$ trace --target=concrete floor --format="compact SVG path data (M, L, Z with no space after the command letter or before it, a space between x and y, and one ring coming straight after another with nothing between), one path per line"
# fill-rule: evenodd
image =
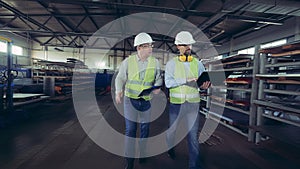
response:
M73 106L72 99L57 102L45 102L25 107L17 116L23 116L24 118L16 120L7 127L0 129L0 169L100 169L124 169L124 158L110 153L104 150L94 143L85 133L78 122ZM242 136L223 126L219 125L213 135L208 141L214 144L201 144L201 159L204 169L299 169L300 163L300 153L298 149L281 144L271 140L258 145L248 142L246 137ZM136 159L135 169L187 169L188 151L187 149L186 138L176 146L177 157L176 160L169 159L165 153L152 157L144 164L139 164ZM110 96L99 96L97 101L106 119L120 132L124 132L124 120L122 116L118 114L113 105ZM168 116L165 112L160 118L151 124L151 136L166 129L168 121ZM205 117L201 117L203 122Z

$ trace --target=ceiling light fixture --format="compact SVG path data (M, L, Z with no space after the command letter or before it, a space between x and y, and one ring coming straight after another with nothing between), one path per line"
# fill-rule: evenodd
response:
M272 25L282 25L284 24L280 22L276 22L262 21L258 21L258 23Z
M283 23L281 22L276 22L268 21L254 20L245 19L241 19L241 21L252 23L269 24L267 25L283 25Z
M230 19L235 19L246 22L253 23L258 23L272 25L283 25L283 22L280 21L276 19L265 18L259 17L246 16L242 15L243 16L231 15L227 15L227 18Z
M61 52L64 52L64 50L56 47L54 49Z
M212 40L224 33L225 33L225 30L223 30L218 33L209 38L209 40Z

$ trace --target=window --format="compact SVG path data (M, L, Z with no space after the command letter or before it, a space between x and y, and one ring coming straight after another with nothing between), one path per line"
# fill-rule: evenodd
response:
M13 45L12 48L12 54L17 55L23 55L23 48L18 46ZM1 42L0 40L0 52L7 53L7 43L5 42Z
M7 43L3 42L0 41L0 52L2 52L6 53L7 51Z
M254 54L255 53L255 49L256 48L252 47L250 48L249 48L241 50L238 51L238 54Z
M285 44L287 43L287 39L283 39L275 41L269 43L263 44L260 46L261 49L273 47Z
M23 48L18 46L13 45L12 48L12 54L17 55L23 55Z

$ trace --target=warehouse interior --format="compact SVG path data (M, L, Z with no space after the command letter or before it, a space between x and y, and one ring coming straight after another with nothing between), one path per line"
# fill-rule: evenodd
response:
M299 169L300 163L300 1L296 0L153 0L20 0L0 0L0 169L6 169L95 168L108 169L125 168L124 157L110 151L101 145L88 132L104 120L118 133L124 135L125 125L124 118L119 107L115 103L115 89L114 80L122 61L130 55L137 53L133 43L135 35L141 32L149 33L154 40L153 55L159 62L163 74L167 62L179 54L174 41L175 35L181 31L190 31L196 40L191 53L204 64L212 82L216 73L222 73L222 83L201 91L201 107L198 114L201 118L199 135L201 162L203 168L210 169L226 168L264 169L268 168L285 169ZM169 159L165 151L152 156L144 164L139 164L137 160L134 169L179 169L188 168L188 157L187 139L183 139L176 147L177 156L175 160ZM168 105L166 104L150 125L150 136L156 136L168 129ZM101 129L98 133L103 140L109 140L117 147L124 144L124 140L110 140L110 132ZM166 90L163 86L162 91L154 102L168 102ZM214 130L210 133L204 132L208 124L212 124ZM203 142L200 135L206 138Z

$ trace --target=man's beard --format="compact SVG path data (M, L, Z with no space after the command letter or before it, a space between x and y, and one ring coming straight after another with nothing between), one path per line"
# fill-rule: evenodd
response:
M187 56L191 55L191 50L186 50L184 53L185 56Z

